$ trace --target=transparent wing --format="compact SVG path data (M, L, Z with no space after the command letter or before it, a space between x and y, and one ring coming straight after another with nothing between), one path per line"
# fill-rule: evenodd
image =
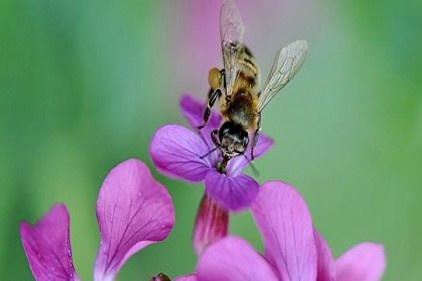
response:
M299 70L303 64L307 53L308 47L307 41L303 40L298 40L279 50L277 53L274 61L269 75L263 89L259 95L258 110L260 113L263 109L280 90L290 81Z
M222 6L220 14L220 33L225 74L226 95L230 96L238 71L237 60L243 40L244 27L238 9L232 0L225 0Z

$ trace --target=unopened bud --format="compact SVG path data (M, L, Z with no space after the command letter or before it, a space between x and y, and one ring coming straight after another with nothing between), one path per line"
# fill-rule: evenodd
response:
M193 238L193 245L196 253L199 255L205 250L207 246L216 241L227 236L228 230L228 224L229 220L228 211L219 206L217 202L212 199L205 193L201 201L196 218L194 229Z

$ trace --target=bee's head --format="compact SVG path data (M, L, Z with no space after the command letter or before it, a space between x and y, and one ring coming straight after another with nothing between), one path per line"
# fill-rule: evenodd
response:
M222 148L223 156L232 157L239 155L244 153L246 149L249 142L249 136L242 126L231 121L226 121L221 127L219 131L219 137L221 148Z

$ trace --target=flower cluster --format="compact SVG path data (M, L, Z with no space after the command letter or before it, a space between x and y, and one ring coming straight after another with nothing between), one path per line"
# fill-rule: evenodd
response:
M174 210L171 198L164 186L154 180L147 166L139 160L130 159L113 168L104 181L100 190L97 201L96 209L101 241L96 258L94 272L94 280L98 281L107 280L113 280L122 266L134 253L151 244L164 240L168 235L174 224ZM33 227L25 222L21 224L20 231L23 245L33 274L36 280L79 280L73 265L69 233L70 218L65 205L57 204Z
M251 204L251 212L260 231L264 244L264 255L259 254L242 238L234 236L229 236L222 239L209 246L200 257L196 269L195 280L203 281L222 280L265 280L269 281L276 280L290 281L307 280L330 281L373 281L380 280L384 271L385 263L383 249L381 245L370 243L363 243L355 246L335 260L326 242L313 226L311 216L305 202L294 188L284 182L266 182L261 188L258 198Z
M179 125L164 126L155 133L150 148L151 157L158 169L168 176L193 182L204 181L206 192L198 212L194 236L194 247L198 255L195 273L175 278L179 281L250 280L274 280L293 281L304 280L327 281L377 281L382 277L385 267L384 249L381 245L367 242L356 245L335 260L327 243L313 226L312 219L305 202L293 187L283 182L271 181L260 186L255 180L240 172L249 162L240 156L230 160L225 174L218 171L219 156L217 152L207 153L213 148L208 134L221 123L219 117L213 113L209 124L197 134ZM173 227L175 216L171 198L164 186L155 180L144 163L135 159L130 159L113 168L104 181L99 192L96 209L101 240L94 267L94 281L114 280L121 267L134 253L151 244L164 240ZM20 228L22 242L35 280L80 280L73 265L69 233L70 218L65 205L57 203L34 227L23 221ZM228 235L228 210L238 210L249 206L264 243L264 253L260 254L246 241L240 237ZM188 96L183 96L181 104L182 112L194 128L201 121L202 105ZM273 143L269 138L262 136L256 147L257 157L266 152ZM150 279L156 281L170 280L164 273Z

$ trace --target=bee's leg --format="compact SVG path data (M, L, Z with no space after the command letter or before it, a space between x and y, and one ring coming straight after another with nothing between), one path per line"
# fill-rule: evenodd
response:
M222 78L221 78L223 82L223 86L225 90L225 97L226 105L228 108L231 98L229 94L228 96L227 85L226 77L225 73L225 69L224 68L220 70L220 74Z
M220 74L222 78L221 78L223 82L224 89L227 89L227 84L225 72L225 69L224 68L220 70Z
M231 98L230 100L230 96L227 93L227 82L225 73L225 69L224 68L220 70L219 69L219 73L222 86L224 88L225 96L226 105L228 108Z
M209 95L208 100L207 108L205 110L203 118L204 122L204 123L196 128L201 129L207 124L207 122L211 114L211 109L218 97L219 98L221 95L221 90L218 88Z
M225 80L224 72L225 74L224 70L221 70L215 67L211 69L210 68L208 75L208 81L210 88L214 89L221 88L225 88L225 84L224 80Z
M211 138L213 142L216 146L216 147L210 150L205 154L199 157L201 158L199 159L203 159L218 149L221 148L221 144L220 144L217 136L218 134L218 130L215 130L211 132Z
M226 167L228 162L231 158L231 157L223 155L223 158L221 163L217 164L217 167L216 167L219 172L225 174L226 172ZM215 130L211 132L211 138L213 142L216 146L216 148L221 148L221 144L218 137L218 130Z
M251 151L251 161L255 160L254 159L254 155L253 152L258 140L259 134L259 132L261 128L261 115L259 111L258 116L257 126L253 136L253 139Z
M211 138L213 142L217 147L221 147L220 140L219 142L218 135L218 130L213 130L211 133Z

